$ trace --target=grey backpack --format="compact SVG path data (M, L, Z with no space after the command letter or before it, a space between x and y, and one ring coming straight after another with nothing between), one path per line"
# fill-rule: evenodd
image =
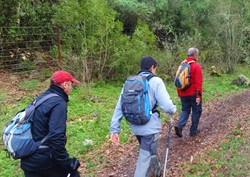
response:
M125 81L123 92L121 98L121 105L123 114L127 121L127 122L131 124L142 125L146 124L150 119L151 113L152 115L152 110L150 110L150 103L148 93L148 83L150 79L155 76L153 74L149 74L148 76L143 75L139 75L131 76Z

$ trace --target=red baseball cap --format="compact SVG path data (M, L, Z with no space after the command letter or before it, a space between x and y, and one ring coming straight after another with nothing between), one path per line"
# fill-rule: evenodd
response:
M77 80L72 76L72 75L67 72L63 70L58 70L60 71L57 71L52 75L51 80L51 84L59 84L65 82L70 81L74 83L78 84L81 82Z

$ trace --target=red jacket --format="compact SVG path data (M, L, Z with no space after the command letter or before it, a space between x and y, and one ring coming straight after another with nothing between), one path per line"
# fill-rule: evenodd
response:
M203 78L201 65L198 63L197 63L195 58L186 58L187 63L188 62L193 60L196 62L190 63L191 70L190 71L190 81L191 85L188 88L184 90L179 90L177 89L178 96L189 96L194 94L198 94L197 97L201 97L202 93L202 86Z

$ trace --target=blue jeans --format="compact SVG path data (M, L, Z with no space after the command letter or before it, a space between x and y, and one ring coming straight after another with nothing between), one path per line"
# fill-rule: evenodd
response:
M179 128L183 128L186 124L188 120L191 110L192 108L192 117L191 121L192 123L190 128L190 132L191 134L196 133L198 127L199 121L202 111L202 100L199 105L197 105L196 100L196 96L194 93L194 95L182 97L180 97L182 106L182 111L180 115L180 117L178 121L177 125Z

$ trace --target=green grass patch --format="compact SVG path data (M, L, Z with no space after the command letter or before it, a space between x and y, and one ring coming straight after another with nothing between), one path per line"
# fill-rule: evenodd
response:
M249 78L250 80L250 77L249 66L245 65L239 65L236 73L232 74L221 74L221 76L219 77L215 77L217 76L211 77L209 74L209 72L204 71L204 77L203 75L204 80L203 85L203 100L205 101L217 99L226 95L230 93L235 93L240 90L245 88L247 87L242 86L238 86L231 84L232 80L236 79L237 78L242 74Z
M39 83L40 81L36 79L28 81L23 81L19 83L21 84L19 84L23 90L28 91L37 90L38 88Z
M250 166L249 157L249 146L250 148L249 142L250 134L249 130L246 132L242 132L245 131L241 127L239 123L237 123L236 128L228 135L226 140L220 144L208 149L206 152L205 157L203 156L198 158L191 164L187 164L183 165L185 173L183 174L187 177L205 177L216 176L220 177L247 176L249 175ZM250 125L250 116L248 120L248 125Z

